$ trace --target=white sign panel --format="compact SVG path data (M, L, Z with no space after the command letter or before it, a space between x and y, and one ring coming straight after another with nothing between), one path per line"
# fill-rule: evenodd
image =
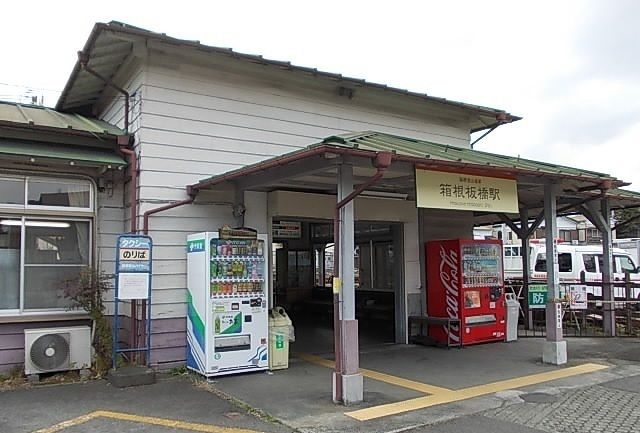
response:
M149 273L120 273L118 276L118 298L122 300L129 299L127 300L136 299L148 299L149 279Z
M301 239L301 222L283 221L279 222L274 222L272 225L272 237L280 239Z
M587 309L587 286L583 285L569 285L569 291L568 296L570 304L570 308L574 310L582 310Z

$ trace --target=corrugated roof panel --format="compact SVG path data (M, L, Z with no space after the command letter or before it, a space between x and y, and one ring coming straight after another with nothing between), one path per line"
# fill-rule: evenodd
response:
M381 151L391 151L401 155L416 157L423 157L435 160L473 164L478 166L495 167L509 169L531 171L552 174L564 174L574 176L582 176L589 178L614 179L608 174L543 162L497 154L470 149L456 147L382 133L372 132L362 132L364 133L333 136L326 139L321 144L340 145L364 150Z
M0 156L16 158L31 158L58 161L67 164L71 162L79 165L90 166L111 166L115 167L127 165L126 161L114 151L103 149L88 148L80 146L59 145L39 143L4 139L0 139Z
M119 128L101 120L91 119L75 114L62 113L46 107L19 104L0 101L0 123L11 124L23 127L41 127L58 129L63 130L71 129L77 131L101 135L105 134L112 135L124 135L125 133Z

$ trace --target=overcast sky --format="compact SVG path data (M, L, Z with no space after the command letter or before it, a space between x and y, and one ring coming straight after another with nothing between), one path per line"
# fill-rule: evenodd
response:
M441 97L502 109L525 118L514 124L502 126L481 141L476 149L548 161L608 173L634 184L627 188L640 191L640 101L640 1L597 1L458 1L388 2L306 1L146 2L141 1L73 2L60 0L53 2L5 2L0 29L0 99L14 99L26 94L27 86L36 95L45 95L45 104L53 106L95 21L116 20L170 35L276 59Z

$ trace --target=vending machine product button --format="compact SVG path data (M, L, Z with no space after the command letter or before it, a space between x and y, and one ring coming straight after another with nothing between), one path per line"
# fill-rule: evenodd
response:
M231 309L235 311L239 310L239 305L240 307L239 303L232 303L231 305Z
M252 322L252 315L245 315L244 317L244 321L247 322L245 323Z

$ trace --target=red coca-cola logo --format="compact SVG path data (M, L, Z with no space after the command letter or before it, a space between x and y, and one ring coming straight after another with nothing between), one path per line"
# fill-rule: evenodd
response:
M441 244L440 249L440 258L439 275L442 286L445 288L446 310L448 317L452 319L458 319L459 305L459 291L460 289L458 272L459 266L458 252L452 249L447 251ZM449 337L452 342L460 343L460 326L457 324L449 327L443 325L443 330Z

